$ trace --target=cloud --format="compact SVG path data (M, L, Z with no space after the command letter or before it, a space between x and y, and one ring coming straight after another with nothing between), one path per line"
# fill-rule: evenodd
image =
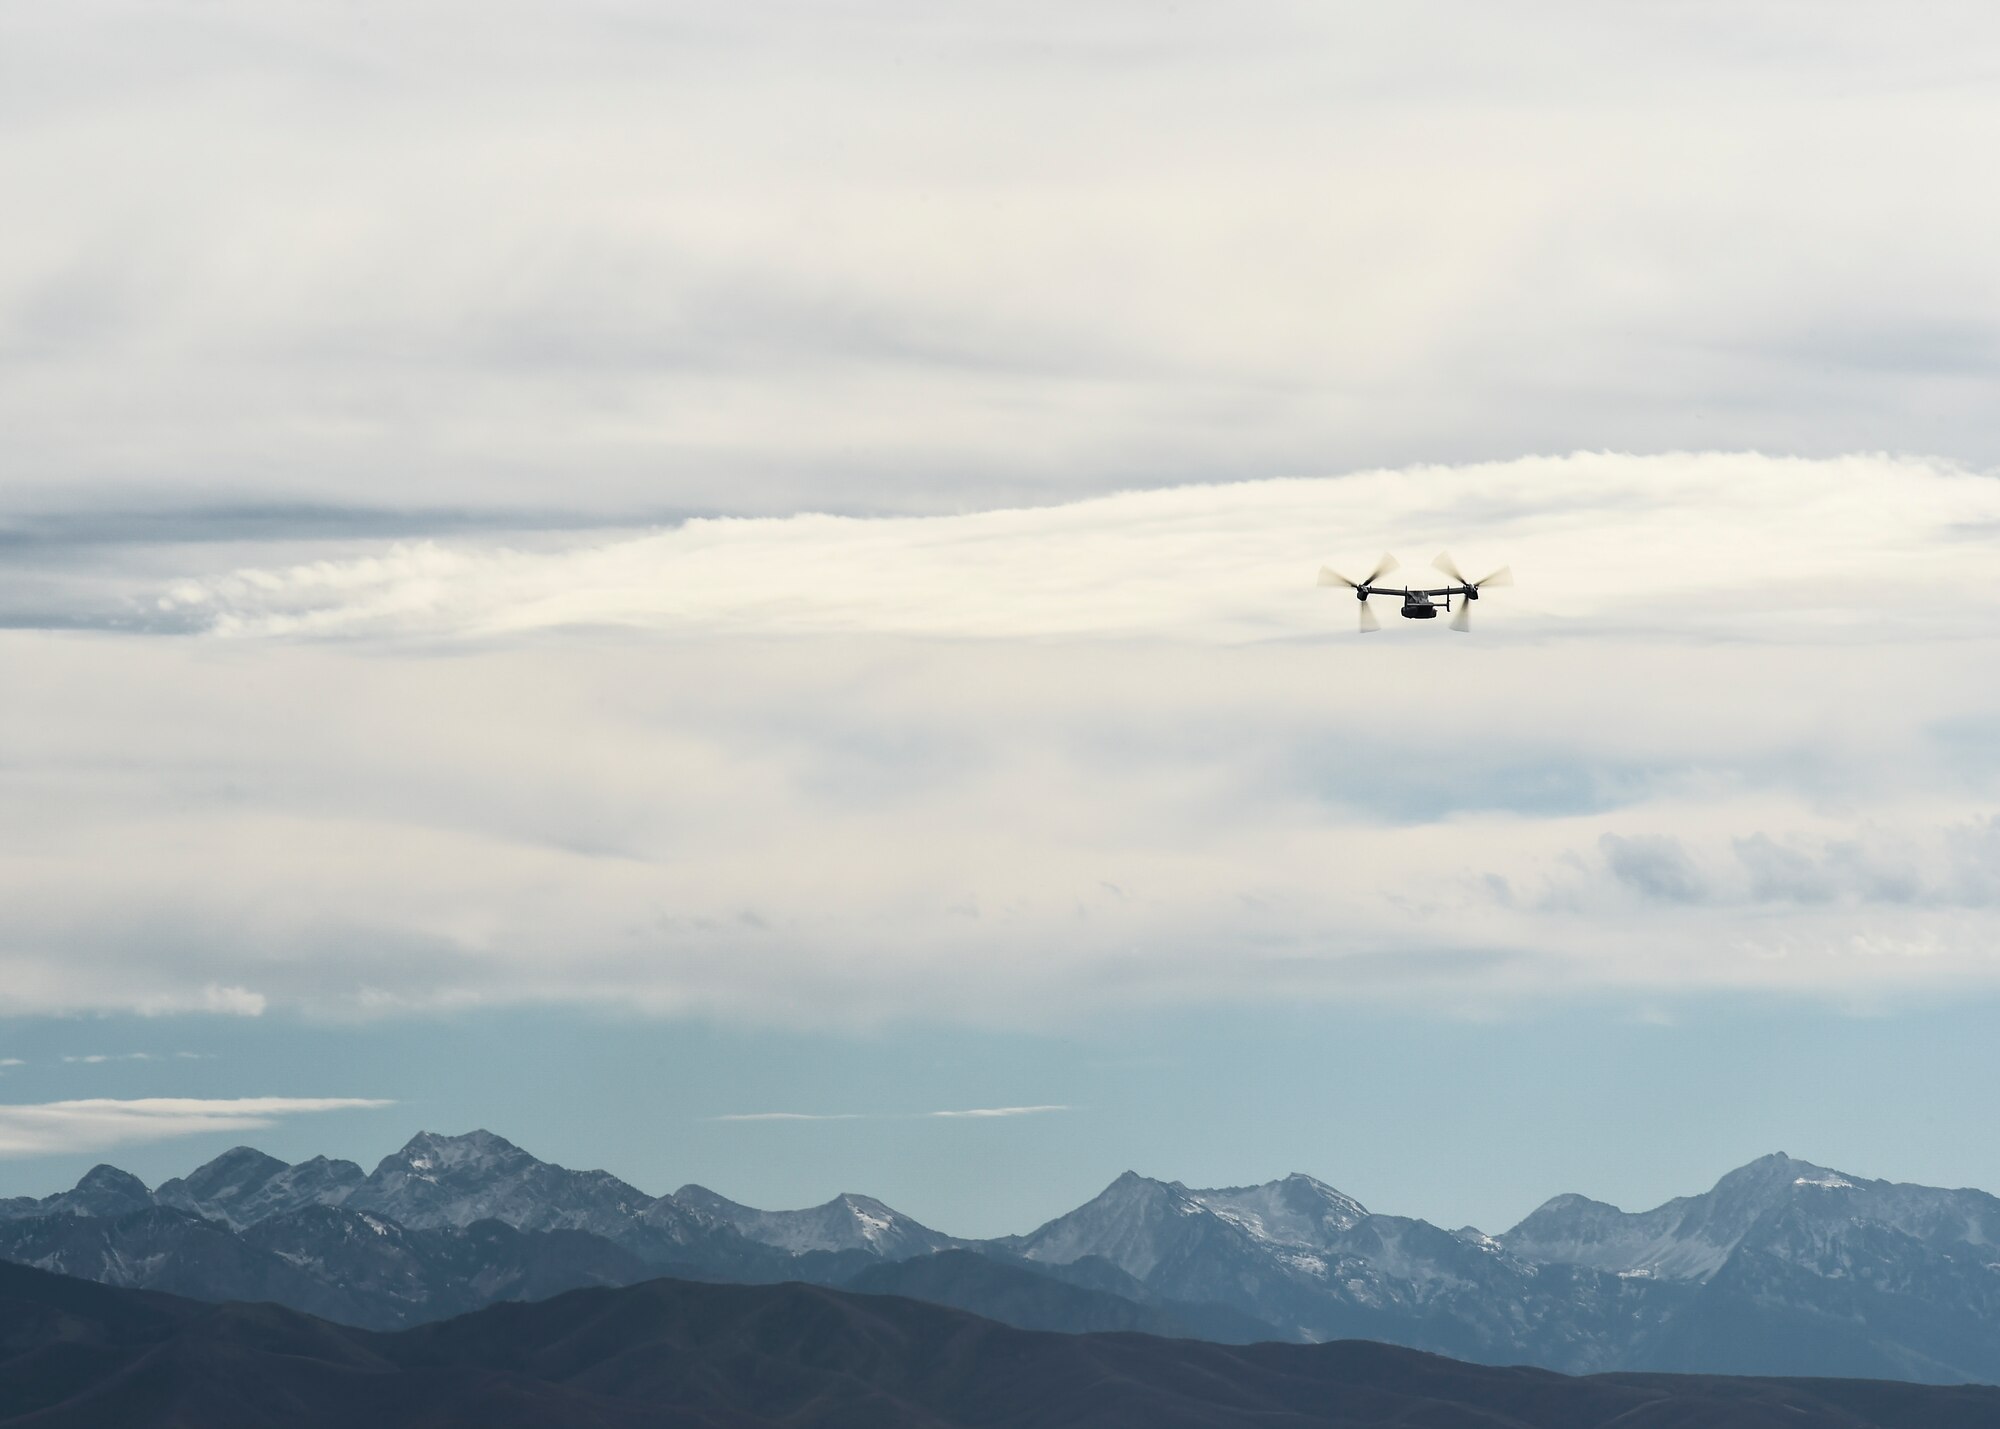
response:
M1765 834L1759 833L1732 841L1734 852L1751 877L1750 897L1764 901L1791 901L1805 903L1823 903L1837 897L1843 885L1854 887L1852 878L1838 879L1833 868L1799 847L1780 844Z
M1702 902L1706 892L1705 880L1677 839L1666 836L1604 834L1598 839L1613 877L1652 898L1679 903Z
M959 1119L1005 1118L1063 1112L1072 1109L1066 1105L1040 1105L959 1109L912 1113L814 1113L774 1112L727 1114L708 1119L717 1122L822 1122L868 1120Z
M208 506L216 533L242 530L236 511L277 512L286 535L321 529L318 511L405 509L405 530L465 510L571 511L935 511L1066 499L1125 486L1586 447L1945 450L1984 465L2000 459L1985 397L2000 353L2000 300L1987 280L1995 199L1963 177L1990 147L2000 102L1967 66L2000 37L1991 7L1934 4L1917 27L1880 5L1841 6L1803 30L1790 7L1542 5L1527 16L1464 1L1355 8L1265 0L1225 8L1019 4L946 13L913 0L724 13L702 0L629 7L445 0L379 17L345 6L80 0L11 18L0 73L14 109L0 164L16 215L0 245L0 469L23 527Z
M716 1122L807 1122L842 1121L868 1119L868 1113L829 1113L763 1112L720 1115L709 1119Z
M1477 607L1482 634L1602 639L1613 633L1782 641L1976 633L1994 609L1980 582L1987 548L1954 532L2000 516L2000 481L1935 462L1860 457L1818 462L1723 454L1577 456L1120 494L1064 506L917 519L694 520L669 531L550 552L418 543L359 558L183 580L156 597L158 609L229 635L496 638L596 627L727 638L878 634L937 639L1116 638L1228 644L1315 637L1353 627L1351 608L1310 583L1321 560L1363 569L1382 548L1399 548L1408 565L1392 581L1442 585L1429 560L1443 545L1476 543L1488 565L1510 561L1522 582ZM1954 594L1950 603L1881 599L1917 571Z
M86 1099L36 1104L0 1105L0 1157L87 1153L122 1145L209 1133L262 1129L287 1116L319 1112L387 1107L395 1103L376 1099L267 1097L227 1099L150 1098L126 1100Z
M548 1002L805 1026L938 1018L1046 1027L1100 1011L1265 1002L1386 1002L1477 1016L1551 997L1753 987L1811 997L1938 996L1995 983L2000 636L1983 523L2000 521L2000 480L1916 459L1585 456L1145 492L959 517L718 521L532 549L486 541L191 575L168 595L207 635L0 634L23 699L1 703L0 1011L275 1009L357 1018ZM1399 550L1412 568L1442 546L1471 568L1511 562L1521 583L1479 603L1471 637L1409 621L1359 637L1347 597L1313 586L1313 571Z
M258 1017L266 1010L267 1000L263 995L240 986L211 983L202 988L200 995L200 1010L234 1016ZM166 1011L181 1010L176 1006L170 1004L157 1010Z
M7 19L0 177L14 201L0 245L0 660L0 1011L367 1017L543 1001L815 1024L919 1017L1044 1022L1109 1007L1378 998L1459 1010L1606 987L1948 990L1992 984L2000 713L1992 689L2000 292L1988 279L2000 197L1967 181L2000 121L2000 100L1964 67L2000 36L1992 7L1833 7L1804 31L1788 11L1557 4L1528 21L1492 5L945 8L892 0L742 13L694 0L634 8L452 0L365 18L351 6L84 0ZM1514 566L1522 584L1477 605L1472 639L1397 621L1363 643L1315 566L1357 567L1382 550Z

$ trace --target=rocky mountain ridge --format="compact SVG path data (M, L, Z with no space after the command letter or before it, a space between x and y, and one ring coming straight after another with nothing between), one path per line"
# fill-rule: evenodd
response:
M801 1210L772 1212L740 1205L700 1186L688 1184L667 1198L700 1217L731 1227L751 1240L791 1253L855 1251L894 1261L961 1247L969 1243L934 1231L871 1197L846 1192L820 1206Z
M1197 1336L1226 1340L1371 1338L1485 1362L1528 1362L1572 1372L1620 1369L1869 1374L1922 1380L2000 1380L2000 1198L1868 1180L1775 1154L1725 1175L1712 1190L1634 1214L1582 1196L1558 1196L1498 1237L1377 1212L1311 1176L1206 1190L1126 1172L1091 1201L1027 1234L973 1242L934 1231L871 1197L849 1193L807 1210L763 1212L693 1184L656 1198L604 1171L575 1171L545 1162L489 1131L455 1136L421 1133L365 1175L355 1163L318 1158L295 1165L240 1147L153 1191L115 1167L93 1167L70 1192L0 1202L0 1257L109 1283L219 1299L266 1298L350 1323L389 1328L580 1286L625 1284L663 1273L750 1284L786 1280L900 1290L1035 1328L1188 1325Z
M1575 1264L1626 1275L1698 1282L1711 1280L1745 1242L1757 1236L1769 1217L1788 1211L1827 1225L1853 1221L1886 1226L1929 1245L2000 1246L2000 1199L1978 1190L1945 1190L1856 1177L1776 1153L1726 1174L1709 1193L1674 1199L1653 1210L1633 1214L1575 1194L1553 1198L1497 1240L1511 1252L1531 1260Z

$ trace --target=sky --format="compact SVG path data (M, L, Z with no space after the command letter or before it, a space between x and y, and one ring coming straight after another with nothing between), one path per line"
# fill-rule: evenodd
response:
M1775 1149L1866 1175L2000 1189L2000 1149L1979 1135L2000 999L2000 687L1996 682L2000 198L1976 179L2000 132L2000 19L1976 5L1185 4L318 3L83 0L0 15L0 429L0 1194L46 1194L107 1158L157 1183L237 1143L374 1162L415 1133L490 1127L549 1159L778 1208L860 1190L961 1235L1028 1230L1129 1169L1203 1185L1309 1172L1384 1210L1500 1230L1558 1191L1647 1207ZM1319 567L1432 583L1444 551L1474 575L1510 566L1464 633L1390 618L1372 635Z

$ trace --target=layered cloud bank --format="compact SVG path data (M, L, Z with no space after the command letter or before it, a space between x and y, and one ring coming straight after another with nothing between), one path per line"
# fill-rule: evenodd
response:
M939 6L902 0L719 7L710 0L437 0L387 11L315 0L72 0L0 16L0 181L14 200L0 244L0 512L62 538L130 528L129 514L211 505L216 527L290 506L300 522L526 511L947 511L1256 473L1600 446L1940 450L2000 462L1990 396L2000 355L2000 297L1990 273L2000 196L1970 175L2000 141L2000 98L1977 63L2000 39L1989 4L1714 5L1241 3Z
M812 1024L927 1016L1040 1024L1110 1006L1373 998L1480 1015L1530 995L1606 995L1643 1008L1703 988L1760 988L1860 1002L2000 983L2000 715L1990 549L2000 526L2000 482L1919 460L1585 457L1185 489L954 518L708 522L532 552L458 543L192 577L150 595L147 608L185 635L0 637L20 698L0 707L0 982L6 1009L296 1007L339 1016L547 999ZM1475 572L1509 561L1521 583L1480 603L1472 637L1392 618L1380 635L1355 635L1352 598L1312 585L1322 560L1358 574L1385 547L1415 568L1444 546Z

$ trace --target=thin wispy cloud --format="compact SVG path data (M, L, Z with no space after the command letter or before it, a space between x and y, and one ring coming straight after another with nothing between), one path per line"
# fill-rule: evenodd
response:
M1073 1109L1065 1104L1049 1104L940 1110L924 1112L818 1113L772 1112L727 1114L708 1118L715 1122L832 1122L866 1120L908 1120L1006 1118L1066 1112Z
M708 1119L715 1122L813 1122L848 1121L870 1119L872 1114L860 1113L809 1113L787 1112L761 1112L717 1115Z
M0 1105L0 1156L30 1156L91 1152L127 1144L159 1141L198 1134L263 1129L291 1116L346 1110L384 1108L395 1104L382 1099L254 1097L226 1099L158 1098L125 1099L80 1099L37 1104Z

